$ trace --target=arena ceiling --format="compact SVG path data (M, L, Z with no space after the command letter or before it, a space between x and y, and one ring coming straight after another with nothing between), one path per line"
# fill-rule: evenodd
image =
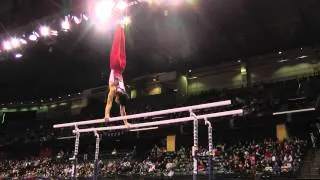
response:
M197 5L184 7L153 7L143 4L136 6L131 10L132 22L127 34L127 45L128 61L126 73L126 79L131 79L138 76L156 72L176 70L183 71L187 69L212 65L228 61L244 60L252 56L305 46L314 47L320 42L320 0L264 0L260 1L244 0L198 0ZM108 73L108 57L112 35L111 31L102 32L91 26L85 26L81 29L73 31L65 38L52 42L40 43L24 52L24 57L18 60L7 56L0 61L0 85L4 94L12 92L7 89L37 92L46 91L50 94L59 94L67 91L78 90L103 85L106 81L106 73ZM62 12L65 6L65 0L0 0L0 17L2 37L7 37L15 30L35 22L41 18ZM86 5L89 1L73 0L70 9L76 13L88 11Z

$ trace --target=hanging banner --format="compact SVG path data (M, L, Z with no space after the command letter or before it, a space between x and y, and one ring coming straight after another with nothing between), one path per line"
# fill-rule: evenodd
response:
M276 124L276 129L277 139L281 142L286 139L288 138L288 136L286 126L285 124L278 124L277 126Z
M171 136L167 136L167 152L175 152L175 144L176 136L174 135L169 135Z

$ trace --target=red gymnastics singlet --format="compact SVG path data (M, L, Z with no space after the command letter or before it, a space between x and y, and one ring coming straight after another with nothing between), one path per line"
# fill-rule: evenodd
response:
M116 84L118 86L124 86L122 74L125 69L126 65L126 59L125 40L125 35L124 28L123 28L119 25L118 25L115 32L114 38L110 55L110 67L111 71L109 80L109 84L112 83ZM125 87L120 87L123 88Z

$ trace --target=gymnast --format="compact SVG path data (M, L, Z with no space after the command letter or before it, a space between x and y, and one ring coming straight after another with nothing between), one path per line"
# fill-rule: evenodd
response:
M109 90L107 98L107 102L105 108L105 116L104 118L106 122L109 122L110 116L110 111L112 107L113 100L115 99L115 101L120 107L120 112L121 116L126 116L126 105L129 99L124 83L123 77L122 75L125 69L126 65L126 59L125 38L124 25L118 24L120 25L117 25L114 37L111 51L110 56L110 68L111 70L109 78ZM123 119L124 124L129 128L130 127L130 123L128 123L127 119Z

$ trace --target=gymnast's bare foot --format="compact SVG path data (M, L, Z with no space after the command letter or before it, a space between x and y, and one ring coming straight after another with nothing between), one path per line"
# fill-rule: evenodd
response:
M130 128L131 124L126 121L124 121L124 125L128 128Z

